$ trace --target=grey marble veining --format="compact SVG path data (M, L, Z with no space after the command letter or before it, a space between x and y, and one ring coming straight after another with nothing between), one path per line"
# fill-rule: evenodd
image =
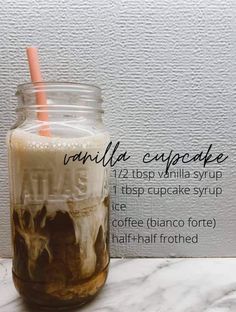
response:
M82 308L70 312L82 311L87 312L157 312L236 312L236 259L112 259L110 273L106 285L100 294L93 301ZM11 278L11 260L7 259L0 260L0 312L40 312L26 306L14 288Z

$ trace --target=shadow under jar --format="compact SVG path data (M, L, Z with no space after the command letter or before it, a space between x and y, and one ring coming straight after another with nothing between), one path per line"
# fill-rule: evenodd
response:
M14 254L13 259L13 278L15 286L19 292L27 301L48 307L63 308L84 304L95 296L105 283L108 272L109 259L108 232L109 203L108 176L108 168L88 160L84 163L80 161L69 161L65 166L64 161L65 156L88 153L93 157L104 153L110 138L102 122L101 91L98 87L83 84L51 82L25 84L18 86L17 94L19 103L17 108L18 120L14 127L9 131L7 140L9 161L12 241ZM40 94L46 96L47 105L36 105L37 98ZM39 120L42 113L48 115L48 120ZM47 134L42 136L43 130Z

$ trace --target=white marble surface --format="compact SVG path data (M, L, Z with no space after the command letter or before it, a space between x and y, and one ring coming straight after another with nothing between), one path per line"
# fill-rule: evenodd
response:
M95 300L78 310L85 312L142 312L236 312L236 259L112 259L110 272L108 280L103 290ZM14 288L11 278L11 260L4 259L0 261L0 312L39 312L39 310L29 309L20 298Z

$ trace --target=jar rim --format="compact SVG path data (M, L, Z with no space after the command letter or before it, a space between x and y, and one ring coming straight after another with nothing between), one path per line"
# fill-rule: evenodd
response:
M90 112L98 112L103 113L101 105L102 102L101 89L95 85L82 83L73 82L53 81L44 81L42 82L24 83L17 86L16 96L20 99L18 105L17 111L28 110L39 111L58 111L63 109L68 111L79 110ZM47 103L42 103L35 105L35 101L38 98L34 96L41 93L45 93ZM64 99L68 96L68 104ZM53 103L53 99L57 100Z
M76 92L81 92L86 93L89 95L99 98L101 98L101 88L97 86L96 85L83 83L67 81L45 81L41 82L28 82L20 84L17 86L17 90L16 95L18 95L22 93L33 93L45 91L49 91Z

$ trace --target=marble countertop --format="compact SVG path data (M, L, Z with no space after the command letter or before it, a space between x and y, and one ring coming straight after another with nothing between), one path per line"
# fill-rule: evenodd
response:
M112 259L109 276L105 287L96 298L90 303L79 309L72 311L94 312L98 311L103 312L194 312L236 312L236 259ZM39 312L39 310L33 310L27 307L19 296L14 287L11 278L11 260L3 258L0 262L0 312Z

